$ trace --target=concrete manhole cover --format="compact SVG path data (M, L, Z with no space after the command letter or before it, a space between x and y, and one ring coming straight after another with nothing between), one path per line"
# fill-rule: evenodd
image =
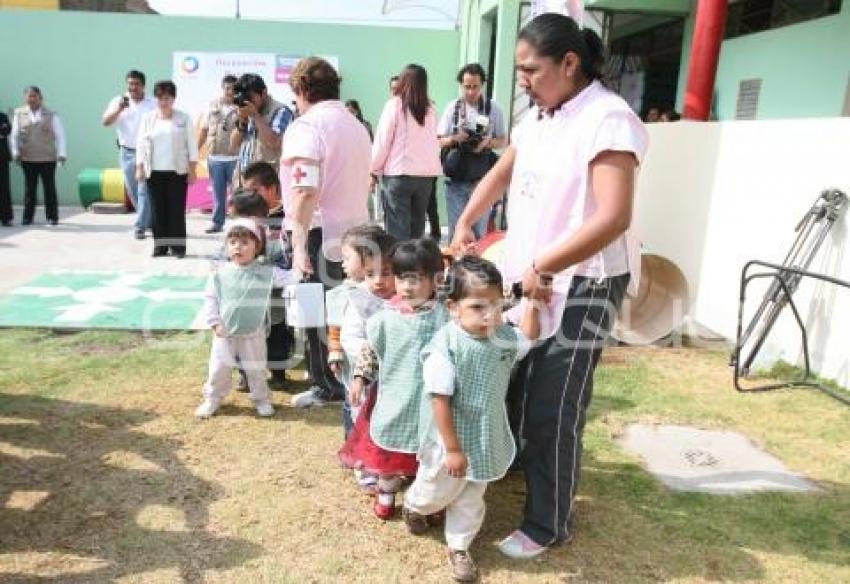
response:
M682 453L688 464L698 467L707 467L716 466L719 464L719 460L711 453L701 449L689 448Z
M633 424L628 427L622 442L626 450L641 457L650 473L673 490L703 492L715 494L736 494L760 491L784 491L801 492L817 490L816 485L804 477L787 469L779 459L759 449L744 436L736 432L705 430L685 426Z

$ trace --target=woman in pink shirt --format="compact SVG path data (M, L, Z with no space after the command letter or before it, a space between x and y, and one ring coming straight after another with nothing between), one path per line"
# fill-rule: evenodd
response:
M498 545L503 553L514 558L531 558L574 536L573 506L580 470L583 431L593 386L593 374L627 287L635 283L640 272L639 247L629 231L637 167L647 148L647 133L640 120L623 100L600 84L603 46L595 32L580 29L572 19L553 12L536 17L520 32L515 53L519 82L536 104L512 133L511 146L479 184L457 224L453 245L464 250L475 241L471 227L509 187L508 225L501 268L506 282L522 282L524 302L535 301L546 305L541 317L542 340L519 365L509 395L514 425L523 447L519 457L527 485L527 498L520 527Z
M411 64L404 69L400 77L397 92L385 105L376 130L372 150L371 171L374 181L381 177L380 197L384 212L387 232L401 240L420 237L423 233L428 204L434 179L442 173L440 161L436 111L428 96L427 87L427 72L420 66Z
M284 226L291 234L294 268L315 282L322 282L326 288L332 288L344 280L341 247L342 236L351 228L368 222L370 142L367 130L345 107L339 98L341 80L331 64L317 56L300 60L289 77L300 116L288 126L284 135L280 170L285 214ZM328 367L327 347L317 328L307 328L306 335L307 363L312 384L311 388L293 398L293 405L297 407L317 406L344 397L344 388Z

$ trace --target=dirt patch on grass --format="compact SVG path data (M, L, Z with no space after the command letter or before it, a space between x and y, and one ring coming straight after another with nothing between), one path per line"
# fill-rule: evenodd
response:
M103 333L94 335L82 332L68 339L66 350L82 356L114 355L136 350L150 341L141 334L115 334Z

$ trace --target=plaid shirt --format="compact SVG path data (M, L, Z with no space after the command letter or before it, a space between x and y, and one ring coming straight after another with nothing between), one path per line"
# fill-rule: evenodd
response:
M244 169L253 162L263 159L257 150L260 146L257 126L254 120L250 119L240 148L239 157L240 169ZM269 98L268 111L260 114L265 117L272 131L279 136L283 136L286 129L294 118L293 112L286 106ZM281 149L276 147L277 156L275 160L264 160L274 165L277 171Z
M432 353L439 353L454 366L455 389L451 399L452 418L461 447L468 460L467 480L492 481L501 478L507 471L516 453L515 444L508 422L505 400L512 369L520 356L519 337L511 325L501 325L490 340L472 337L452 321L440 329L422 352L423 361ZM420 423L421 435L420 453L432 450L442 444L433 416L433 408L424 406Z
M432 309L411 314L403 314L397 310L389 309L378 312L367 321L367 340L377 356L379 363L377 400L372 414L370 433L373 441L380 447L390 451L416 453L419 445L419 421L423 393L422 366L419 356L422 349L432 338L436 332L448 319L447 310L440 304L436 304Z

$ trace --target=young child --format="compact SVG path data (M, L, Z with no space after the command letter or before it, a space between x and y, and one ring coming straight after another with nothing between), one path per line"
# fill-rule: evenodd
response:
M461 259L449 268L447 281L450 322L440 329L422 352L425 391L432 404L423 412L417 476L405 496L403 514L409 530L417 536L429 528L428 516L446 509L445 534L452 574L456 581L467 582L477 579L477 569L468 551L483 522L485 507L483 496L488 482L504 477L515 455L515 444L508 424L505 400L512 367L531 349L531 340L539 335L539 325L533 303L526 302L519 329L502 322L503 283L497 267L484 259L469 256Z
M204 400L195 413L198 418L207 418L213 415L229 392L231 383L231 368L239 364L245 372L252 399L259 415L265 417L272 416L274 412L266 379L266 339L270 294L273 283L273 267L257 260L264 246L264 233L252 219L235 219L227 226L225 238L229 262L220 265L210 276L205 293L205 307L208 324L214 332L207 382L204 387Z
M248 175L246 170L246 183L252 185L256 183L258 187L248 186L238 188L234 193L231 200L232 213L236 218L251 218L262 228L265 239L265 246L261 253L273 264L275 273L279 275L281 270L288 271L291 267L292 260L290 247L280 226L280 221L270 218L269 199L273 194L279 192L279 184L267 186L259 179L266 176L267 172L260 173L259 178L254 174ZM285 382L285 369L284 364L289 357L291 349L294 344L294 335L286 323L282 297L282 289L276 285L270 291L269 332L266 339L267 357L267 367L271 374L270 384L272 389L283 389ZM248 392L248 386L244 371L239 369L240 379L237 390ZM267 170L257 163L248 166L257 172ZM265 195L259 190L260 186L267 190ZM226 249L221 255L226 259Z
M388 256L396 240L377 225L367 224L350 229L341 240L342 265L347 277L342 284L326 293L326 302L328 326L329 367L346 388L346 397L343 408L344 439L349 437L357 412L356 405L353 409L348 395L351 387L351 373L353 362L365 343L365 320L382 307L385 301L394 294L394 284Z
M351 400L354 405L360 404L366 386L375 381L378 387L369 392L351 435L340 452L340 460L349 467L362 469L378 475L378 490L373 512L381 519L388 519L395 515L395 495L404 476L414 476L418 464L415 455L418 449L420 405L422 398L422 365L418 354L448 318L444 307L436 301L435 291L442 278L443 266L439 247L429 237L397 244L390 255L396 293L385 309L374 314L366 323L366 343L356 361L351 389Z

